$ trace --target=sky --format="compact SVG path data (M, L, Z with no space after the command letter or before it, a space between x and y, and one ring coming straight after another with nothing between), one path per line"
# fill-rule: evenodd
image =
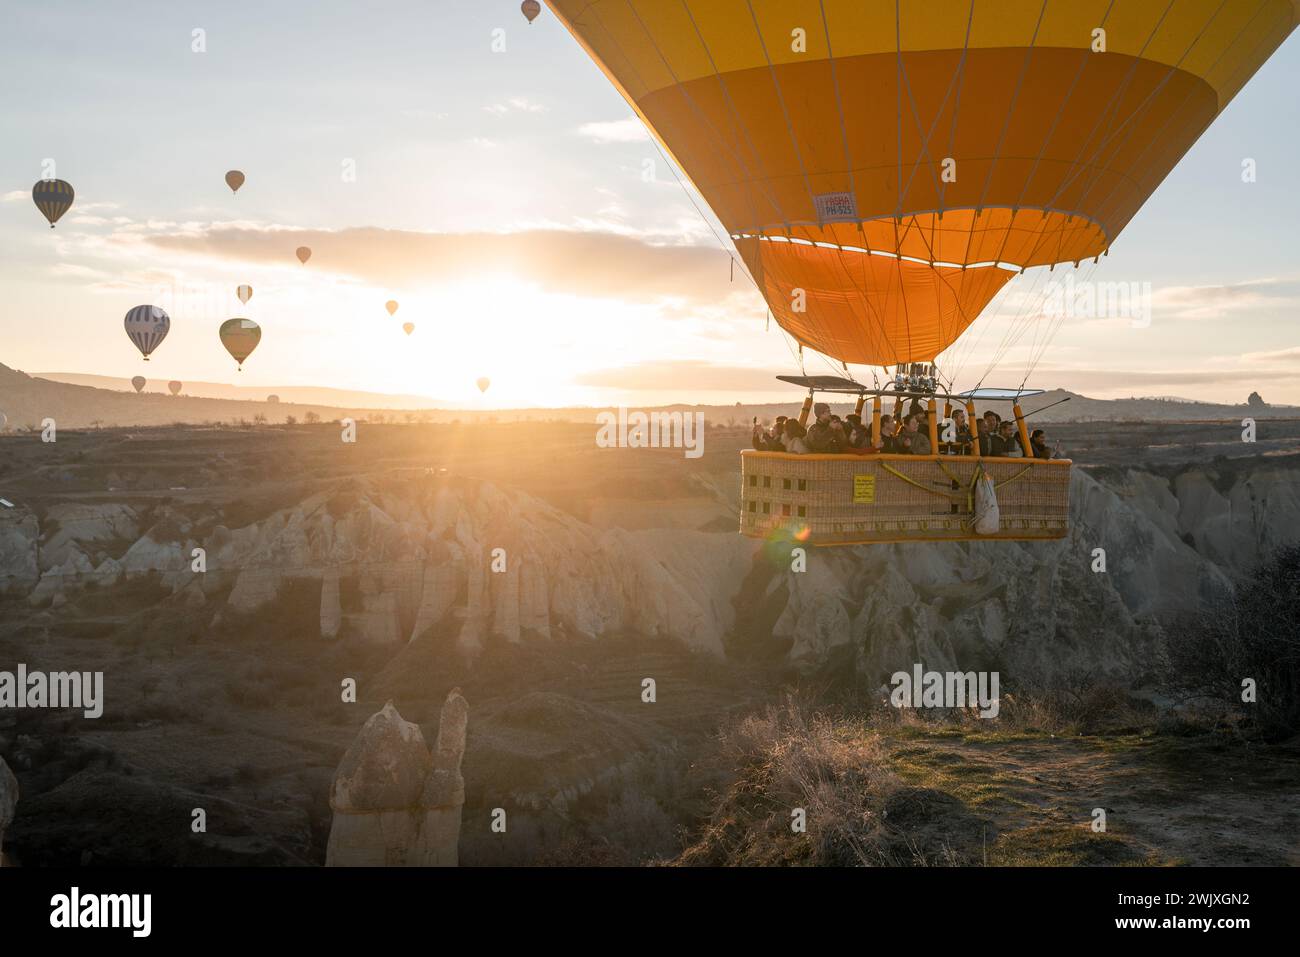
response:
M800 371L792 344L717 239L726 233L678 180L619 94L548 9L528 25L514 0L311 0L173 2L8 0L0 40L0 189L0 363L23 370L276 386L310 385L429 396L432 402L469 408L798 400L772 376ZM1096 283L1137 283L1150 320L1066 318L1048 345L1037 327L998 358L1010 320L1044 283L1020 276L943 362L961 384L1018 385L1037 356L1028 385L1107 397L1170 395L1239 402L1256 388L1270 402L1300 404L1300 239L1296 160L1300 139L1300 40L1292 36L1228 107L1142 209L1089 277ZM146 364L124 334L122 315L142 302L160 305L173 317L168 339ZM78 191L74 208L50 231L29 193L49 161ZM233 315L258 321L264 339L241 373L219 345L216 328ZM828 359L804 356L808 374L839 371ZM236 195L223 182L229 168L248 176ZM255 289L246 307L234 295L241 282ZM1241 181L1246 158L1255 161L1256 181ZM305 267L293 255L302 244L314 251Z

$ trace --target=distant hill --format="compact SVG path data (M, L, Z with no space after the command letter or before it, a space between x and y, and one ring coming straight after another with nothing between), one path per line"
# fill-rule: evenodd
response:
M429 396L378 393L322 387L286 386L242 386L201 381L196 382L184 381L182 395L193 397L262 402L270 395L277 395L283 402L336 407L379 408L407 410L441 408L449 405ZM89 374L53 372L33 373L36 378L64 383L110 390L135 392L129 379ZM159 393L170 396L167 377L155 379L147 377L144 393Z
M433 421L517 420L593 422L598 409L589 407L510 409L474 411L413 404L421 397L298 387L267 389L200 384L235 393L232 397L172 396L165 391L165 382L155 383L137 395L126 380L94 376L78 376L86 385L26 374L0 364L0 411L7 416L9 429L38 428L43 418L52 417L63 428L189 424L225 424L254 421L260 416L270 423L281 423L291 416L302 422L312 415L326 421L342 418ZM1058 389L1024 401L1026 414L1045 409L1035 422L1234 420L1249 414L1255 417L1300 417L1300 407L1286 406L1255 407L1201 403L1172 398L1094 399ZM796 415L802 400L801 392L793 388L788 403L658 406L658 410L703 412L709 424L745 426L755 417L768 422L778 414ZM1009 415L1010 403L979 403L980 412L987 408ZM852 411L853 401L831 401L838 414ZM280 403L265 402L265 394L279 394ZM113 384L119 388L96 388L91 381ZM355 400L336 404L326 400L331 398ZM892 411L892 402L886 400L885 411Z

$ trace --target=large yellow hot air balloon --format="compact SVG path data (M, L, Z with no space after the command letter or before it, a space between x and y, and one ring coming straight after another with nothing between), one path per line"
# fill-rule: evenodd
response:
M245 318L232 318L222 324L219 331L220 340L226 349L237 362L239 370L242 370L242 363L256 348L260 342L261 330L257 323Z
M627 0L547 0L693 182L730 233L778 322L800 343L842 361L877 365L930 361L957 339L1010 278L1026 267L1071 263L1101 255L1190 146L1297 24L1297 4L1287 0L1174 0Z

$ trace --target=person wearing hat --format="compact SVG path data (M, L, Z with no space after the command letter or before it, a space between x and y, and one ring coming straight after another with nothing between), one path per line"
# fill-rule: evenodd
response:
M810 450L815 453L830 454L842 452L844 441L842 428L838 429L833 428L831 412L828 403L815 403L813 410L816 421L808 430L805 442Z

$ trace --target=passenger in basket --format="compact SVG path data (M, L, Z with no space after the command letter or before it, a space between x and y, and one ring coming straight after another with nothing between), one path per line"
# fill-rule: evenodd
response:
M1015 424L1009 420L1001 422L997 433L993 438L991 456L996 457L1023 457L1024 453L1021 447Z
M907 417L904 431L899 439L900 451L915 455L931 455L932 451L927 429L922 431L923 419L921 415L914 413Z
M1047 444L1048 440L1043 429L1035 429L1031 435L1030 441L1034 459L1051 459L1059 457L1060 452L1059 441L1054 449L1049 449Z
M955 440L952 444L954 454L967 456L971 454L973 445L973 438L970 425L967 420L965 410L955 409L952 414L955 436Z
M833 428L833 424L829 405L825 403L818 403L814 406L815 422L808 430L805 442L809 450L815 453L834 453L842 450L843 434L842 425L837 435Z
M897 454L899 450L894 417L887 414L881 416L881 443L879 451L885 454Z
M806 454L810 451L805 441L806 431L796 419L787 419L785 423L785 433L783 437L783 450L790 453L799 454Z

